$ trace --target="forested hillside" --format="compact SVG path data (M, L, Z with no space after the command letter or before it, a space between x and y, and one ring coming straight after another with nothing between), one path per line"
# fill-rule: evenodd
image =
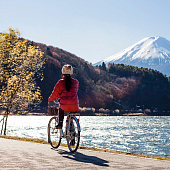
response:
M116 75L127 79L132 78L137 81L134 83L134 87L133 92L129 95L126 96L123 100L127 102L130 107L134 107L135 104L142 105L144 105L146 109L147 108L151 108L151 107L155 108L159 108L166 109L170 108L170 82L168 82L168 80L166 76L165 76L161 73L155 70L151 69L134 67L135 66L126 66L122 64L116 64L118 65L110 64L109 67L109 72ZM128 86L131 84L127 84Z
M37 83L41 87L43 99L42 103L43 107L47 105L47 100L52 91L54 86L56 83L61 77L61 69L63 65L68 63L72 65L74 69L74 73L73 77L79 80L79 91L78 93L80 101L80 106L85 107L94 107L98 108L105 107L103 108L111 107L110 103L112 103L112 99L107 91L104 87L100 85L100 79L101 75L99 70L90 65L82 59L76 56L61 49L52 47L52 46L47 47L46 45L42 44L38 44L34 43L34 45L38 45L45 53L45 58L46 56L47 60L44 71L44 79L41 83L40 79Z
M41 106L47 106L47 102L48 98L52 91L55 84L61 77L61 69L63 65L68 63L72 65L74 69L74 73L73 77L79 80L80 86L78 95L80 100L80 107L88 107L101 108L114 109L118 108L123 109L130 109L136 107L138 104L144 108L150 108L148 109L157 108L163 110L170 110L170 83L168 83L168 79L164 75L157 71L151 69L132 67L134 66L126 66L122 64L118 65L110 64L107 69L104 63L100 66L94 67L87 62L80 58L75 55L58 48L38 43L33 42L34 45L39 46L44 53L47 59L44 71L44 81L37 80L38 84L41 88L43 99Z

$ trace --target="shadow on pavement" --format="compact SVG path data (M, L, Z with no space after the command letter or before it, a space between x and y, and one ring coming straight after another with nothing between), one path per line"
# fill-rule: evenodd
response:
M87 163L91 163L95 165L101 166L105 166L107 167L110 165L106 164L109 162L105 160L97 157L95 156L89 156L78 152L74 153L65 151L66 150L58 149L60 150L55 150L64 157L70 159L81 162Z

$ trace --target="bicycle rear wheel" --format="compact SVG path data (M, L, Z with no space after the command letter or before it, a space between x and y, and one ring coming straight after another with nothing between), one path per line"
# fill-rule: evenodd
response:
M67 134L66 138L67 140L68 147L71 152L76 152L79 146L80 138L80 130L79 121L78 123L76 118L71 116L68 121Z
M56 125L58 124L58 116L54 116L56 117L52 117L49 121L48 128L48 141L51 145L53 148L57 148L59 147L61 142L62 130L60 129L56 129Z

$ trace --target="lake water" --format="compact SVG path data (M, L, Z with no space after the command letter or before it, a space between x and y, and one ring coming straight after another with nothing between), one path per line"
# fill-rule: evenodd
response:
M81 136L80 143L84 146L102 148L119 151L135 153L151 155L156 156L170 157L170 117L167 116L163 117L139 117L131 116L133 117L117 116L83 116L80 118L81 132ZM47 127L50 116L9 116L8 120L7 129L7 135L14 136L24 137L37 138L47 140ZM62 139L62 143L66 143L66 139ZM1 121L2 116L0 116Z

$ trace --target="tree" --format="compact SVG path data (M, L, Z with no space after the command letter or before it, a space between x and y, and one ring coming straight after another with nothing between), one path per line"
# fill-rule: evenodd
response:
M42 72L43 66L45 62L44 55L39 48L32 45L32 43L27 40L19 38L19 31L9 28L9 33L0 33L0 107L5 109L5 114L3 119L3 123L1 133L1 135L4 130L4 135L6 135L7 118L10 112L17 113L26 113L30 107L37 105L41 100L41 95L40 88L37 86L35 81L36 77L42 78Z
M102 70L106 71L106 65L103 61L102 64Z

